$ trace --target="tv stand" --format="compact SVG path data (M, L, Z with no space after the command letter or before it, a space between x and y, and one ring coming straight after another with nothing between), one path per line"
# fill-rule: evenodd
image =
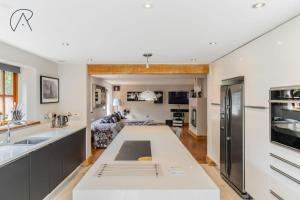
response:
M176 127L183 127L184 117L184 112L173 112L173 126Z
M184 113L185 112L189 112L189 109L170 109L170 111L174 113L175 112L180 112Z

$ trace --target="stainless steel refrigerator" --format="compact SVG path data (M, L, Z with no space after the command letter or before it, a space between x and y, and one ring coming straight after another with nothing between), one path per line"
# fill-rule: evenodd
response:
M221 87L220 116L220 169L221 175L226 182L230 184L232 188L236 190L242 197L248 199L248 196L245 190L245 161L244 138L244 77L236 77L236 78L224 80L223 79Z

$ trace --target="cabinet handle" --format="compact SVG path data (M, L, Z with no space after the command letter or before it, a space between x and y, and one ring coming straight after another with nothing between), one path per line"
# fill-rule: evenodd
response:
M277 168L271 165L270 164L270 168L280 174L291 180L296 183L300 185L300 180L297 179L284 172Z
M245 108L258 109L268 109L268 107L260 106L255 106L248 105L244 106Z
M221 104L219 103L211 103L211 105L218 106Z
M290 165L299 169L300 169L300 166L299 165L292 162L279 156L272 153L270 153L270 156L277 159Z
M270 192L273 196L279 200L285 200L281 197L276 193L272 190L270 190Z

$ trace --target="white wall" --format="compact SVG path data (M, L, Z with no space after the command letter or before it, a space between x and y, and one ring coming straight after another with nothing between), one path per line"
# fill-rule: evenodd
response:
M133 119L151 119L157 122L165 123L165 120L172 119L172 114L169 109L176 108L188 109L188 105L172 105L168 104L168 91L190 91L193 89L193 85L148 85L150 86L144 85L121 85L121 90L113 92L113 96L116 97L121 98L122 104L119 108L120 109L128 108L130 110L130 114L126 117ZM143 101L139 102L127 102L127 91L146 91L144 90L160 91L164 91L163 98L163 104L155 104L152 102ZM188 112L185 115L185 122L188 123Z
M58 67L58 72L60 80L60 100L59 111L65 113L70 112L74 115L75 113L79 116L71 119L86 122L87 118L87 78L86 65L76 64L60 64Z
M210 72L208 76L208 156L219 164L220 155L219 152L219 106L211 105L211 103L220 103L220 88L221 80L238 76L245 76L245 105L260 106L264 106L268 107L268 94L270 87L293 85L300 85L300 58L299 54L300 50L300 16L288 23L243 47L215 62L210 65ZM268 199L268 174L269 166L268 162L269 144L269 110L259 110L246 108L245 113L245 117L246 173L246 190L256 199Z
M88 113L90 110L90 106L88 100L87 93L89 89L89 78L87 74L87 68L85 64L60 64L58 67L58 72L60 80L60 98L59 111L63 113L67 113L69 112L74 116L69 119L84 122L86 125L86 155L87 157L91 155L91 137L90 124L88 118Z
M20 101L23 105L26 113L26 118L29 120L44 120L44 114L48 112L54 112L58 109L58 104L40 104L40 75L43 75L57 77L57 64L40 57L19 49L11 46L0 41L0 62L8 64L15 65L21 67L20 82L19 93Z

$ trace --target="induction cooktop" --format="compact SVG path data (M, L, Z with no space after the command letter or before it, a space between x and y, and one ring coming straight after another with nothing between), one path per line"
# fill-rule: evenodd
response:
M117 161L148 161L152 160L151 146L151 142L147 140L126 140L128 141L124 141L115 159Z

